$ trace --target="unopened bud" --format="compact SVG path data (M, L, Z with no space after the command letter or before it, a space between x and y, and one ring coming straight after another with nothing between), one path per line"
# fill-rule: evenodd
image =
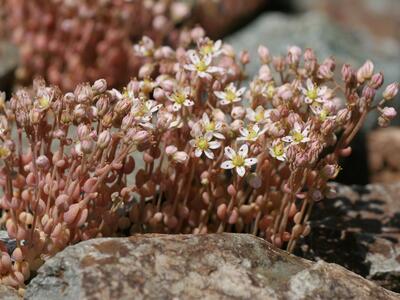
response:
M98 93L96 94L104 93L107 89L107 83L105 79L98 79L100 80L96 80L92 87L93 92Z
M97 144L99 148L103 149L107 147L108 146L111 139L111 135L109 131L108 130L104 130L106 131L103 131L99 134Z
M358 83L364 83L364 81L369 79L372 77L373 73L374 67L373 63L369 60L367 60L364 64L364 65L359 68L356 75Z
M265 64L266 64L270 63L271 59L269 49L266 47L261 45L261 46L258 47L258 54L262 63Z
M44 169L48 168L50 164L49 159L44 155L39 156L36 160L36 164L39 168Z
M370 86L375 89L379 89L382 85L384 80L384 77L382 73L380 72L375 74L374 74L371 79L369 83Z
M386 100L390 100L394 98L397 94L398 92L399 84L395 82L390 84L385 88L385 89L383 93L383 98Z

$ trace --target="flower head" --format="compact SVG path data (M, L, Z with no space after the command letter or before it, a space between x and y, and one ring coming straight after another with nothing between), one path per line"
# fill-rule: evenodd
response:
M223 41L219 40L215 42L211 40L207 39L199 46L199 52L203 57L208 56L216 57L220 55L222 52L221 45L222 47L222 42Z
M221 105L226 105L241 101L241 97L245 91L247 89L243 87L239 89L238 90L234 84L235 83L231 83L223 90L225 91L215 91L214 93L219 100Z
M321 103L325 102L327 97L326 96L327 90L328 90L326 86L319 87L312 82L311 79L307 79L306 84L306 88L300 87L300 88L302 92L305 97L304 101L305 103L310 104L314 102L315 101L319 103Z
M132 114L134 115L136 120L140 122L144 122L145 123L150 121L152 117L153 113L157 112L162 106L162 104L157 104L157 102L153 100L146 100L148 101L138 100L140 101L135 101L134 104L131 109Z
M275 140L272 144L270 148L269 147L269 152L272 157L278 159L276 160L285 161L286 159L286 149L284 144L282 140Z
M283 141L289 143L293 145L296 145L300 143L305 143L311 140L308 136L310 130L310 126L306 126L303 130L302 127L299 123L295 123L294 125L294 129L291 131L289 135L282 138Z
M213 136L218 139L225 139L225 137L220 131L222 128L222 122L211 120L206 112L204 112L202 116L201 123L203 130L207 133L212 133Z
M185 87L187 88L178 88L170 95L166 97L171 101L174 102L173 106L173 110L175 111L179 111L182 107L183 106L189 107L194 105L194 102L188 99L190 94L190 87Z
M189 54L189 59L190 57L191 64L187 64L183 67L187 70L191 71L195 71L199 77L204 78L208 78L210 79L213 73L217 73L221 71L221 68L214 66L211 65L212 60L212 56L211 55L207 55L203 57L199 57L196 52L192 51Z
M240 133L242 136L238 138L238 140L249 141L256 141L266 130L267 129L260 130L260 127L256 124L252 125L251 125L246 128L243 128L243 127L239 129Z
M250 167L258 162L256 158L247 158L249 149L247 144L243 144L240 148L238 152L237 152L230 147L225 147L225 156L230 159L226 161L221 164L221 168L226 169L231 169L235 168L236 171L239 176L242 177L244 176L246 171L246 167Z
M149 57L153 56L154 50L154 44L153 40L146 36L143 36L142 40L138 43L139 44L134 45L134 50L137 55L144 57Z
M219 148L221 144L219 142L215 141L211 141L212 137L213 137L212 133L209 132L204 135L200 135L189 141L190 145L195 148L195 157L199 157L204 153L209 159L213 159L214 157L212 150Z
M249 121L259 124L264 124L269 122L271 120L269 119L271 112L271 110L266 109L262 106L258 106L255 110L248 108L246 110L246 116Z

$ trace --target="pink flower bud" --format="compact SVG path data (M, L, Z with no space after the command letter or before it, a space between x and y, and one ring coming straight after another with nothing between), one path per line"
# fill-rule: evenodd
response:
M399 84L395 82L390 84L385 88L385 89L383 93L383 98L386 100L390 100L394 98L397 94L398 93L399 85Z
M369 83L370 86L375 89L379 89L382 85L384 80L384 77L382 73L380 72L375 74L374 74L371 79Z
M302 50L297 46L290 46L288 50L288 63L291 65L296 65L299 63L302 52Z
M205 32L204 29L198 26L193 29L192 29L191 33L191 37L194 42L195 40L195 42L200 40L201 39L205 36Z
M269 49L266 47L261 45L261 46L258 47L258 54L262 63L265 64L266 64L270 63L271 59Z
M107 83L105 79L97 79L92 86L93 93L94 92L98 94L103 93L107 90Z
M342 75L342 80L347 83L349 83L351 81L353 72L349 64L344 64L341 71Z
M286 101L290 100L293 96L293 92L292 92L290 84L285 84L281 86L280 86L277 91L277 95L282 99Z
M269 65L262 65L259 71L259 78L264 81L267 82L272 80L272 75L269 67L267 66Z
M177 151L177 152L173 154L173 160L178 163L184 163L189 157L187 153L183 151Z
M37 168L45 169L49 167L50 166L50 162L48 158L44 155L39 156L36 160L36 165L39 167Z
M243 51L239 54L240 62L244 65L248 64L250 61L250 56L248 51Z
M101 132L98 138L97 142L97 146L102 149L106 148L109 144L111 139L111 135L109 131L108 130L104 130L106 131Z
M364 65L360 67L357 71L356 78L357 76L357 80L359 83L363 83L366 80L370 79L372 77L373 73L374 67L373 63L369 60L367 60L364 64Z
M309 48L307 48L304 53L304 60L308 61L312 61L316 60L316 57L314 52L313 49Z
M330 67L326 64L323 64L319 66L317 76L322 79L331 79L333 76L334 75Z
M240 106L236 106L232 108L231 115L233 119L243 119L246 113L246 111L244 107Z
M397 113L395 109L396 108L390 107L384 107L382 111L382 116L390 120L394 118L397 114Z

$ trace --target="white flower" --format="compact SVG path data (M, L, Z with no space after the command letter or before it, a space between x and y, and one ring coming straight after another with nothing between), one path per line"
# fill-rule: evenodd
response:
M221 144L219 142L215 141L211 141L212 137L213 137L212 133L207 133L203 136L197 136L193 139L189 141L190 145L195 148L195 155L196 157L200 157L203 153L204 152L206 156L210 159L214 159L214 155L211 150L219 148Z
M222 52L221 45L222 47L222 41L220 40L214 42L211 40L207 40L206 42L202 44L199 48L199 52L203 57L206 56L210 56L215 57L219 56Z
M237 153L230 147L225 147L225 156L230 159L226 161L221 164L221 168L226 169L231 169L235 168L237 173L241 178L245 175L246 167L250 167L258 162L256 158L247 158L249 149L247 144L243 144L245 145L242 145Z
M137 44L133 46L134 50L137 55L145 57L149 57L153 55L154 51L154 42L149 37L145 36L143 36L142 40Z
M267 130L265 129L264 129L260 131L260 127L256 124L255 125L249 126L246 128L240 128L239 130L242 136L237 139L237 140L250 141L256 141L259 137L261 135Z
M171 101L174 102L173 106L173 110L176 111L180 110L183 106L189 107L194 105L194 102L188 99L188 98L190 94L190 87L185 87L187 88L179 89L176 90L170 95L166 97Z
M285 161L286 159L286 152L285 154L286 148L284 147L284 143L280 140L275 140L272 144L270 148L269 147L269 152L272 157L277 159L281 161Z
M222 70L221 68L213 66L210 65L212 60L212 56L210 55L205 56L200 58L194 51L190 51L189 56L191 63L184 66L185 70L193 71L197 72L198 76L202 78L211 78L211 74L219 72L223 71Z
M248 107L246 110L246 118L250 121L259 124L269 123L270 121L271 108L266 110L263 106L259 106L254 110Z
M268 85L264 85L261 90L261 95L267 98L272 99L276 92L276 89L272 81Z
M223 90L225 91L214 91L215 96L220 99L220 104L222 105L226 105L241 101L241 97L244 93L246 89L247 88L243 87L238 90L234 84L235 83L231 83Z
M317 116L318 116L321 121L325 121L327 119L334 119L337 117L333 115L329 115L329 110L320 103L316 102L313 102L310 106L311 111Z
M134 118L140 122L146 123L150 121L152 117L153 113L157 112L162 106L162 104L157 104L157 102L153 100L142 101L136 98L134 104L131 109L131 113L136 117Z
M202 127L205 131L206 133L210 132L215 138L220 139L225 139L225 136L220 132L219 132L222 128L222 122L218 122L212 121L209 119L209 117L205 111L202 116L202 120L201 121Z
M40 94L35 105L36 108L43 111L48 109L50 107L53 97L54 92L49 88L45 88L47 89L40 90Z
M297 121L294 125L294 129L289 133L291 134L282 138L283 141L291 144L296 145L300 143L305 143L311 140L308 136L310 130L310 126L306 126L302 131L302 127Z
M301 91L305 97L304 103L310 104L314 102L315 101L319 103L321 103L325 102L327 97L326 92L327 94L328 88L325 86L319 87L312 82L311 79L307 79L306 83L307 89L300 87Z

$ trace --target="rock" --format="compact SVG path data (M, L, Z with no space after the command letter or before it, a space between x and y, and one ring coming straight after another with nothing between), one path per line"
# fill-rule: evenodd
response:
M250 19L255 15L258 14L266 8L269 1L265 0L249 0L245 1L241 0L223 0L215 1L209 0L211 1L195 1L194 12L195 21L200 23L210 37L215 39L225 35L241 25Z
M385 183L396 182L400 180L400 127L391 127L389 128L385 128L370 132L367 137L368 160L370 176L372 182L383 182Z
M391 39L386 41L376 41L373 36L365 32L345 30L327 18L323 14L316 12L294 15L286 15L279 13L265 13L246 27L234 34L224 40L234 46L235 50L248 50L252 59L250 63L247 67L247 72L251 78L256 74L259 67L259 61L257 53L257 49L260 44L267 46L272 54L276 55L287 52L287 47L293 45L297 45L303 48L313 48L319 58L323 59L333 55L336 59L338 65L345 63L349 63L358 68L367 59L372 59L375 65L377 71L383 70L385 74L385 82L389 83L400 80L400 64L399 60L400 52L400 43ZM367 120L365 128L370 130L375 124L375 118L372 116Z
M5 41L0 40L0 91L11 92L11 89L14 78L14 72L17 67L18 61L18 53L17 48Z
M363 187L337 185L339 195L334 199L327 199L315 205L310 219L312 229L310 235L300 242L301 246L297 250L296 254L312 260L322 259L328 262L334 262L343 266L348 269L372 280L386 288L400 293L400 202L398 201L400 193L400 183L394 184L374 184Z
M320 11L338 23L344 26L370 32L379 39L391 37L389 38L400 39L399 25L400 15L400 2L397 0L382 0L378 1L372 0L355 0L351 1L343 0L338 0L334 1L328 0L297 0L292 2L297 10L316 10Z
M22 299L19 295L17 290L11 287L4 285L0 284L0 299L5 300L18 300Z
M67 248L49 260L39 269L38 274L28 285L26 295L28 299L194 299L400 299L398 294L388 291L365 279L335 264L329 264L322 261L313 263L274 248L265 241L254 236L242 234L172 235L147 234L134 236L129 238L104 238L87 241Z

